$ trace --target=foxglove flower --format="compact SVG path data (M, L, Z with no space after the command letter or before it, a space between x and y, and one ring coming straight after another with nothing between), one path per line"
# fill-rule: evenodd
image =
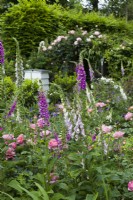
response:
M38 101L39 111L39 118L43 118L45 120L45 124L49 125L49 121L50 117L48 109L48 105L44 92L40 91L42 92L39 92L39 97L38 95L39 103Z
M0 64L2 64L3 66L4 62L4 50L2 42L0 40Z
M14 101L11 107L9 112L8 113L7 117L10 117L14 112L16 108L17 101Z
M79 90L85 90L86 88L86 74L84 68L85 67L81 64L79 64L76 66L76 70L77 76L78 86Z

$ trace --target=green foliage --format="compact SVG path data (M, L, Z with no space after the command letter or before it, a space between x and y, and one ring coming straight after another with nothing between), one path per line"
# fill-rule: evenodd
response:
M34 81L26 79L25 79L22 84L21 88L21 92L23 93L24 100L23 98L23 105L26 107L31 107L35 104L37 103L37 99L38 93L39 88L38 81Z
M14 42L12 38L14 37L19 41L22 54L23 55L28 56L32 50L34 50L41 39L45 39L46 38L51 39L55 35L58 28L58 17L55 11L54 11L56 7L54 6L47 6L45 2L46 1L39 0L41 1L36 1L34 0L30 1L24 0L26 1L19 1L19 4L12 6L3 16L3 28L2 26L3 32L3 39L5 46L6 50L8 51L10 50L10 54L6 56L10 59L15 54L14 49L15 49ZM11 49L9 49L10 45Z

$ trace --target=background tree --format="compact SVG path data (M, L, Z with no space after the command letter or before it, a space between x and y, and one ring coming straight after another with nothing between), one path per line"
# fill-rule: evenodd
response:
M133 11L132 13L133 7L133 1L131 0L105 0L105 4L102 6L104 7L103 10L106 15L112 14L116 17L125 17L126 19L126 21L131 20L133 19Z

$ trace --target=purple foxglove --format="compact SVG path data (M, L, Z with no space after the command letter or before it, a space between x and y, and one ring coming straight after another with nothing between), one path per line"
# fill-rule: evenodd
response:
M85 90L86 88L86 74L84 68L85 67L81 64L78 64L76 67L77 79L78 85L78 89L81 90Z
M49 124L50 115L48 109L48 105L45 95L43 91L40 91L39 94L38 98L39 100L38 104L39 108L39 118L43 118L48 126Z

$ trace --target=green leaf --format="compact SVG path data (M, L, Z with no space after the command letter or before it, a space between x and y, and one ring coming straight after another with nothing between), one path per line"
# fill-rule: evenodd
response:
M61 199L66 199L66 197L63 197L65 196L59 193L57 193L55 194L54 195L51 199L52 200L61 200L59 199L63 200Z
M37 183L34 184L38 187L44 198L44 200L49 200L49 198L46 192L43 188L42 186Z
M94 194L96 195L91 194L87 194L86 199L84 200L96 200L98 196L98 193Z
M62 189L66 190L67 192L69 189L69 188L66 183L59 183L59 187Z
M7 185L13 188L21 193L22 193L22 188L21 190L20 185L18 181L14 180L13 180Z
M12 200L15 200L13 197L8 194L4 192L1 192L0 190L0 194L1 193L7 196Z

